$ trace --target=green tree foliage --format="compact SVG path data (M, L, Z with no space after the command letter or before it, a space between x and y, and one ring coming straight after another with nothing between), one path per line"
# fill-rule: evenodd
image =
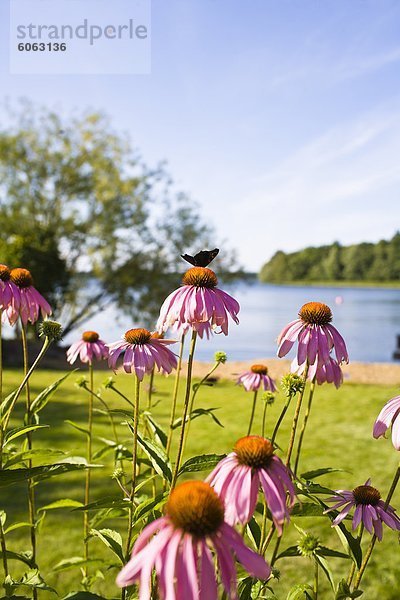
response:
M148 168L125 136L114 132L106 116L91 112L67 118L25 102L15 113L9 114L7 125L0 128L0 261L12 267L22 266L31 270L37 287L56 309L56 316L62 313L66 334L113 301L134 319L139 316L150 325L162 300L179 282L178 273L185 269L179 254L192 250L197 251L209 244L217 246L212 227L204 222L197 208L185 194L174 192L170 178L162 165L154 169ZM219 268L230 270L235 261L225 253L225 261Z
M309 247L297 252L287 254L281 251L277 252L262 268L259 275L261 281L268 282L321 281L352 281L375 282L395 281L400 279L400 235L398 231L390 241L380 241L376 244L370 243L362 243L344 247L337 242L329 246Z

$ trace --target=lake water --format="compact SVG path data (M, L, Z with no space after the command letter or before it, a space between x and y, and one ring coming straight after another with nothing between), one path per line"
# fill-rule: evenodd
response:
M211 340L200 340L196 355L199 360L212 361L215 350L226 350L229 360L246 360L250 362L256 358L270 358L276 356L276 339L280 331L286 323L297 318L298 309L307 301L319 301L327 303L333 311L333 322L346 340L351 360L369 362L390 362L396 345L396 336L400 334L400 289L364 288L346 288L279 286L258 283L250 284L241 283L229 290L237 299L241 306L239 326L231 322L228 336L215 334ZM108 341L115 341L121 337L121 333L133 326L126 318L117 319L117 311L111 308L85 324L85 329L95 329ZM76 339L76 332L65 341L70 342Z

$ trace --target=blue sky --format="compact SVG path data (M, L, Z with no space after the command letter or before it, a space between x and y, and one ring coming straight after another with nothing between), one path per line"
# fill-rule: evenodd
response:
M152 0L152 71L150 75L10 75L8 65L8 2L0 2L0 96L13 101L22 96L68 113L71 109L99 108L108 113L117 129L129 131L133 142L150 166L165 158L178 189L183 189L201 204L203 216L216 226L219 235L238 251L240 260L247 268L256 269L278 249L290 250L337 241L344 243L389 238L400 226L400 1L380 0Z

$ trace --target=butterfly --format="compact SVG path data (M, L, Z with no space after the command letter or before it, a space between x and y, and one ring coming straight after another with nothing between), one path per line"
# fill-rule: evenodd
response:
M196 267L207 267L218 254L220 249L216 248L210 251L208 250L203 250L199 252L193 256L187 254L181 255L182 258L191 264Z

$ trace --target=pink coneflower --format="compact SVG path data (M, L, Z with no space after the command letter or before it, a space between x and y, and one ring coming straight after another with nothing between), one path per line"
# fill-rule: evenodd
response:
M382 540L382 521L390 528L394 530L400 530L400 520L396 513L394 508L390 505L386 506L378 490L370 485L370 478L365 484L357 487L351 491L337 490L336 495L327 499L328 502L337 502L334 506L325 511L327 513L331 511L341 509L339 513L332 523L332 526L338 525L347 515L354 506L355 508L352 524L353 531L362 522L369 533L374 532L378 539Z
M335 327L330 324L332 317L332 313L329 307L325 304L317 302L310 302L303 305L299 312L299 318L285 326L278 338L278 356L283 357L290 351L296 340L298 340L297 361L298 365L308 362L309 365L313 365L317 360L320 364L329 362L330 356L330 352L334 347L336 356L337 363L348 362L349 358L344 340Z
M19 290L15 284L10 280L11 273L10 269L6 265L0 264L0 310L2 311L6 310L10 307L18 313L20 302L20 294Z
M222 583L230 600L238 599L234 556L252 576L264 580L269 579L271 571L269 566L262 557L249 549L235 529L224 521L224 504L215 492L206 482L192 481L181 484L173 490L166 506L166 514L147 526L139 536L133 549L131 559L118 575L117 584L123 588L140 581L140 600L150 600L152 569L156 570L159 595L162 600L217 600L218 596L216 577L216 569L210 548L214 549L218 563Z
M124 339L108 345L109 353L109 366L115 371L118 357L124 352L123 367L128 374L134 371L140 381L142 381L145 374L151 372L155 365L158 370L169 374L177 365L177 358L167 346L176 342L172 340L158 339L152 336L151 332L146 329L140 328L136 328L127 331L124 336Z
M99 360L107 359L109 354L108 349L104 341L99 338L99 333L92 331L87 331L82 334L82 339L72 344L67 352L67 361L72 364L79 358L82 363L87 363L92 364L93 359Z
M182 333L186 333L190 329L196 330L201 338L204 334L209 335L210 331L219 328L226 336L228 332L228 314L235 323L239 322L237 315L240 309L238 302L228 294L217 287L218 281L214 272L206 267L192 267L185 273L182 280L183 285L168 296L162 305L157 325L158 331L164 331L171 327Z
M311 381L315 380L320 386L324 383L333 383L337 389L343 382L343 373L341 368L335 359L330 356L328 361L325 363L321 363L317 361L309 367L307 379ZM298 365L296 357L292 362L291 367L291 372L301 375L305 372L307 362L301 365Z
M295 493L289 472L280 459L275 455L272 443L261 436L251 435L240 439L236 442L233 452L219 462L217 466L207 478L208 481L225 502L226 516L227 522L233 525L239 523L245 524L250 520L255 511L260 483L277 530L280 534L285 520L289 521L289 510L287 504L287 494L289 494L290 506L293 506L295 499Z
M251 366L250 370L243 373L238 377L237 384L242 384L246 391L257 391L262 384L264 391L268 391L275 392L277 388L276 387L274 381L268 374L268 370L267 366L260 364L256 364Z
M13 268L10 273L10 281L18 288L19 294L19 306L17 300L10 305L7 310L7 316L10 324L15 324L19 316L25 326L29 322L34 323L39 319L39 311L44 319L53 313L49 304L33 285L33 279L29 270L22 268Z
M392 425L392 443L396 450L400 450L400 418L398 418L400 413L400 396L396 396L387 402L379 414L374 424L373 433L374 438L378 438L384 435L388 428Z

